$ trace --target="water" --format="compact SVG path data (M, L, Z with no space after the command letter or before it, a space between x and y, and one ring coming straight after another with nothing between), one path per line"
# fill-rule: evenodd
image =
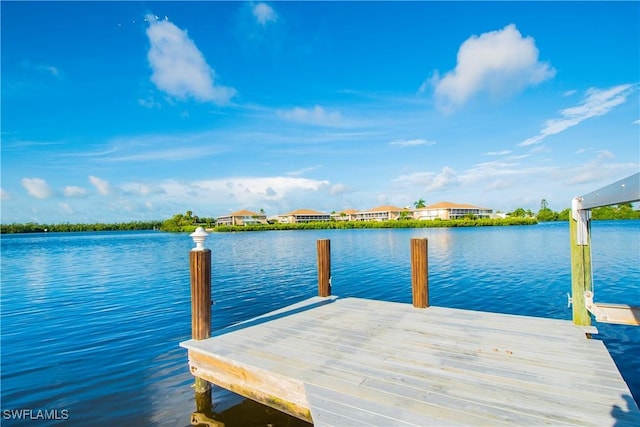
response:
M8 410L23 409L57 411L60 419L66 414L67 421L41 421L38 425L137 425L188 426L195 407L186 353L177 343L190 338L189 252L194 244L187 235L153 232L103 232L1 236L2 287L1 292L1 417ZM372 298L411 303L409 240L414 237L429 238L430 303L434 305L564 319L571 319L566 293L570 290L570 264L568 223L554 223L519 227L288 231L211 234L206 244L212 250L213 310L212 327L218 329L315 295L317 291L316 239L331 238L332 260L332 288L334 295ZM596 300L640 305L640 221L594 222L592 244ZM640 401L640 328L597 323L598 330L636 399ZM298 425L302 423L215 387L213 394L217 412L226 414L225 425ZM26 424L3 419L2 424Z

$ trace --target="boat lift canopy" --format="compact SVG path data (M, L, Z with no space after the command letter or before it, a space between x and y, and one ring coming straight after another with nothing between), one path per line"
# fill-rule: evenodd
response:
M580 197L575 197L572 201L572 221L576 221L575 234L571 239L578 246L585 246L588 253L581 252L583 259L587 258L590 264L591 255L590 250L590 221L592 208L631 202L640 201L640 172L606 186ZM584 289L582 297L586 310L595 316L595 319L600 322L633 325L640 326L640 307L631 305L603 303L594 302L594 292L590 269L590 265L587 267L581 264L580 260L574 260L574 253L572 249L572 286L574 294L572 299L576 297L576 273L575 268L576 264L589 270L582 278L588 277L590 289ZM574 322L576 322L575 311L574 312Z

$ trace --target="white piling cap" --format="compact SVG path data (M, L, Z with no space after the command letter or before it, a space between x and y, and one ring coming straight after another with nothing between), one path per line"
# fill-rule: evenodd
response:
M193 251L201 251L205 250L204 243L209 233L205 232L205 231L203 227L197 227L195 231L196 232L191 233L190 235L197 246L191 250Z

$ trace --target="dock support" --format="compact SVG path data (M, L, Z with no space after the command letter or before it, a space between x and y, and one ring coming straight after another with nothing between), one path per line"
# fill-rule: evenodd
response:
M323 297L331 296L331 266L330 243L330 239L317 239L317 254L318 276L318 296Z
M425 308L429 306L428 289L428 240L425 238L411 238L411 264L412 292L413 306L419 308Z
M569 221L570 225L571 280L572 288L572 293L571 298L573 323L580 326L591 326L591 317L586 307L584 295L585 291L592 291L591 251L590 244L590 211L587 209L582 209L582 198L574 198L572 202L572 214Z
M203 228L198 227L195 232L190 234L197 246L190 251L190 277L192 324L192 338L198 340L203 340L211 337L211 250L204 248L204 241L208 235ZM206 402L209 402L209 409L211 406L210 383L196 376L195 383L196 402L197 406L206 406ZM199 413L201 408L197 408Z

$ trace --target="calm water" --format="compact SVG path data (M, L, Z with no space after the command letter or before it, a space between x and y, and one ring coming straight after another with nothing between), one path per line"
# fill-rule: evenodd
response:
M194 245L187 235L152 232L121 232L113 233L74 233L1 236L1 409L67 410L67 425L142 425L187 426L195 408L186 352L177 343L190 338L189 251ZM213 326L215 330L315 295L317 290L315 239L331 238L333 294L342 295L411 303L409 240L414 237L429 238L430 302L434 305L566 319L571 319L566 295L570 288L570 265L568 223L556 223L533 226L442 229L285 231L279 232L211 234L206 245L213 250ZM640 221L594 222L592 244L596 300L640 305ZM597 323L604 340L638 402L640 398L640 328ZM273 425L292 425L296 422L220 389L213 389L216 411L241 415L224 421L229 425L266 425L260 417L266 416Z

